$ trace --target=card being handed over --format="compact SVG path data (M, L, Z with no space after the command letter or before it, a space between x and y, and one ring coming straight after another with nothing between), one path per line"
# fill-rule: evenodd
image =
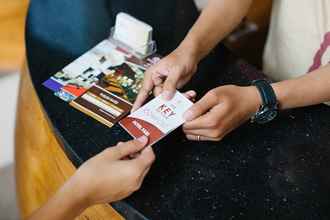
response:
M149 146L155 143L180 126L185 122L183 115L193 104L190 100L185 97L184 95L177 91L175 95L171 100L167 101L162 98L161 95L155 98L119 122L122 127L132 136L135 138L137 138L143 135L147 136L149 139Z

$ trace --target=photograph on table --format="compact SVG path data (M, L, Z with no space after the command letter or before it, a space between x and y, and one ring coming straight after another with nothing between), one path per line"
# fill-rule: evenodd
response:
M102 75L102 71L99 64L98 57L91 53L86 53L80 57L70 64L65 67L60 71L58 72L45 82L44 81L44 86L56 92L60 90L64 90L74 96L79 96L85 91L97 82Z
M87 69L81 72L83 73L80 74L75 76L66 70L63 69L63 70L57 73L44 83L44 85L55 92L55 95L61 98L65 101L72 101L70 100L72 99L68 100L66 97L64 100L62 95L58 95L66 93L73 97L74 98L78 97L84 93L89 88L97 82L98 82L100 77L101 78L105 75L99 70L95 69L91 67L87 67ZM58 92L61 91L61 93Z
M98 68L103 71L104 71L111 67L120 65L124 63L126 59L126 57L130 55L125 52L120 50L113 44L108 40L104 40L88 52L92 54L97 57L98 61Z
M101 78L105 76L102 70L106 70L110 67L122 64L125 60L124 54L122 52L118 52L113 45L109 42L105 40L89 51L81 56L58 72L46 81L44 82L44 86L55 92L55 95L59 97L65 101L70 101L75 98L80 96L85 92L92 86L98 82Z
M128 114L142 86L144 75L146 69L160 60L160 56L154 55L142 60L125 51L124 49L115 45L108 40L104 40L68 65L44 82L43 85L54 92L54 95L67 102L73 107L97 120L102 123L110 127L117 122L124 116Z
M124 64L114 67L110 67L105 73L105 75L98 83L99 86L116 95L132 103L134 102L140 89L141 89L144 76L144 71L137 66L132 64L122 63Z

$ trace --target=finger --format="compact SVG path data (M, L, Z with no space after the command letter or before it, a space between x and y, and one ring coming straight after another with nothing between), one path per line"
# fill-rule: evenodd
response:
M201 136L199 137L195 135L186 135L186 137L188 140L195 141L219 141L223 138L213 138Z
M177 68L173 68L173 69L170 73L166 79L164 83L163 90L163 91L162 95L165 100L169 100L173 97L175 93L177 88L177 84L180 78L181 73L179 69Z
M202 115L191 121L189 121L183 124L183 130L190 130L203 129L214 128L219 122L219 116L217 113L219 112L214 112L207 112L206 114Z
M157 73L152 74L152 78L154 85L154 86L158 86L162 84L163 84L164 81L167 76L165 75L160 72L155 72Z
M214 132L213 130L209 129L196 129L192 130L184 130L184 133L187 135L201 136L208 137L212 138L211 134L215 133Z
M143 170L138 177L137 182L137 189L140 189L141 185L142 185L145 178L145 177L149 171L151 167L150 166L148 167L144 170Z
M159 96L162 92L163 90L162 85L158 86L157 85L154 89L153 93L155 97Z
M151 146L148 146L142 151L140 155L137 156L134 160L137 164L141 170L144 170L151 166L155 159L155 155L153 151Z
M137 96L132 108L131 111L132 112L136 111L139 107L140 108L148 97L149 95L149 89L147 89L143 87L142 87L140 91L139 92L138 96Z
M153 82L151 76L152 72L149 72L145 74L145 79L144 77L142 88L141 88L137 97L133 105L131 112L133 112L137 110L138 108L142 106L145 101L148 97L150 92L153 88Z
M140 153L141 152L137 152L128 156L128 159L133 159L137 157Z
M121 159L125 158L130 155L132 155L140 151L146 146L148 142L148 138L146 136L142 136L134 140L128 142L122 143L117 144L117 146L113 148L113 157L116 159Z
M211 130L220 129L221 125L224 125L227 114L227 109L222 104L218 104L213 107L210 111L203 115L191 121L186 122L183 126L183 131L188 132L192 130L204 130L206 129ZM210 135L205 135L208 136Z
M152 166L150 166L146 168L142 174L139 181L140 183L141 186L142 184L142 183L149 171L150 171L151 167Z
M197 93L193 90L191 90L184 93L184 95L185 97L192 101L194 101L196 97Z
M213 95L209 95L207 94L200 100L196 103L189 109L185 112L184 117L184 118L186 121L190 121L202 115L208 111L214 106L217 104L217 97L216 97Z
M163 83L163 80L159 77L155 77L153 80L154 85L157 86Z

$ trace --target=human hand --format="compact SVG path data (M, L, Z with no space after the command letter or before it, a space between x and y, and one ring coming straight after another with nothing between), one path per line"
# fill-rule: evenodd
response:
M79 191L82 195L83 199L88 205L86 206L102 203L106 203L120 200L128 196L139 189L155 158L152 148L150 146L143 149L148 144L148 138L144 136L138 139L124 143L119 143L115 146L107 149L86 162L79 168L74 176L73 176L71 181L75 182L76 187L79 187ZM136 155L134 159L125 159L132 154ZM140 154L135 154L141 152Z
M197 68L197 57L187 49L183 46L178 48L170 54L162 59L157 63L152 66L146 71L145 76L142 87L133 106L132 111L137 110L145 101L148 97L151 91L153 91L155 96L162 94L166 100L171 99L175 93L176 89L180 88L186 84L191 78L195 72Z
M252 86L248 87L242 87L231 85L221 86L211 90L200 100L191 107L184 115L186 122L183 126L183 129L188 139L198 141L198 140L205 141L219 141L227 134L249 119L253 114L257 112L261 104L261 99L256 87Z

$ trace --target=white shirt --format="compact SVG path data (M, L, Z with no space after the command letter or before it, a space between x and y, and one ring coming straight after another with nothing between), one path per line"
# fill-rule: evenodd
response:
M271 79L278 81L297 77L312 71L330 62L330 0L274 0L269 34L264 54L264 71Z

